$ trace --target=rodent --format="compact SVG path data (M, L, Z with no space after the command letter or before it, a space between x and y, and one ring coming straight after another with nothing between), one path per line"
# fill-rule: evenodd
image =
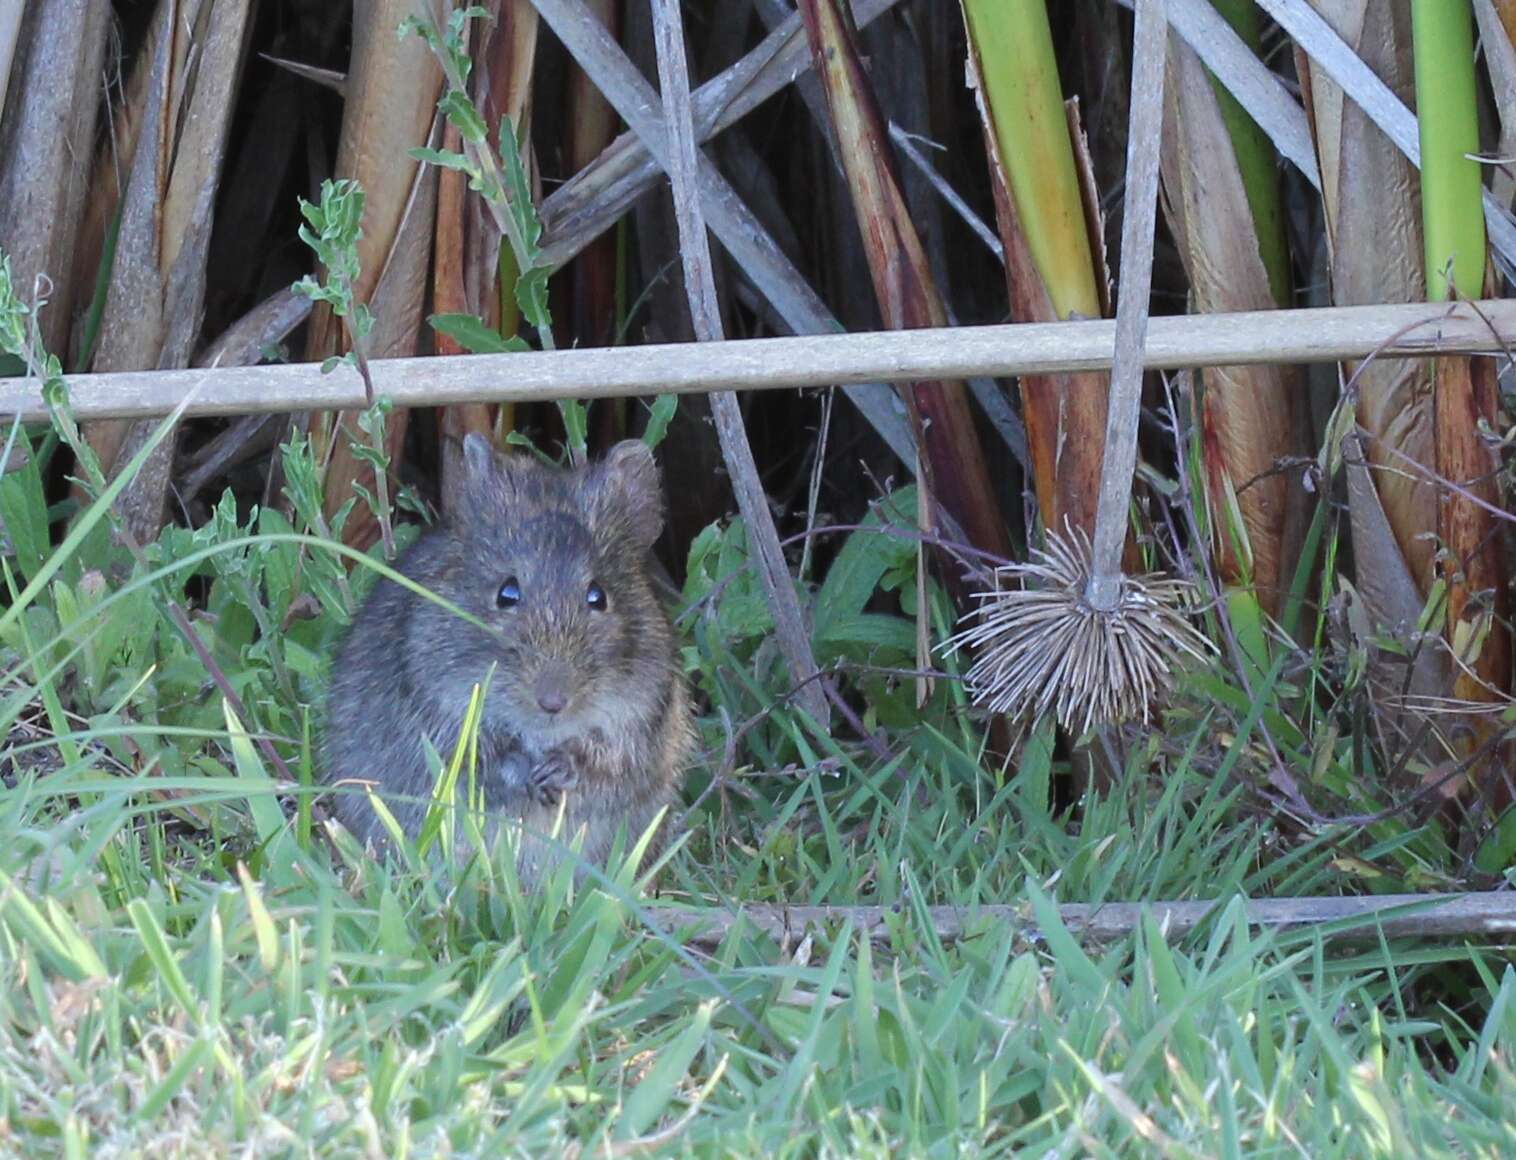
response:
M489 633L387 578L380 578L342 639L333 662L322 745L324 781L369 780L407 834L417 835L435 785L422 745L424 737L447 762L458 743L473 686L495 665L482 702L475 781L490 819L485 834L493 841L501 819L520 819L522 833L517 863L523 885L529 886L554 864L562 847L533 836L551 833L561 805L564 823L559 843L583 833L582 857L602 864L620 826L629 850L660 808L673 803L695 736L687 687L680 671L672 628L652 586L648 566L651 547L663 528L664 508L659 471L649 447L635 439L616 444L602 460L574 469L556 468L527 455L502 453L473 433L464 441L465 483L446 517L400 556L395 569L486 623ZM334 794L333 813L358 839L383 847L387 833L359 785ZM468 775L465 763L455 800L467 801ZM657 839L643 866L662 845Z

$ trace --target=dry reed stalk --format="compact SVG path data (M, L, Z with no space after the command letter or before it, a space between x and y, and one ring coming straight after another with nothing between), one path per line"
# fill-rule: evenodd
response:
M1208 74L1193 51L1174 36L1169 46L1162 179L1166 215L1189 277L1192 309L1202 314L1233 310L1263 310L1288 305L1293 289L1274 154L1260 130ZM1200 377L1198 436L1209 530L1220 577L1235 599L1253 599L1269 615L1277 615L1294 570L1307 523L1309 494L1287 464L1306 460L1310 448L1307 401L1299 366L1280 365L1207 368Z
M0 250L9 256L18 291L30 297L43 275L51 285L48 308L39 317L46 349L65 358L75 297L87 298L94 269L75 273L74 260L91 179L102 74L112 9L106 0L40 0L0 5L0 102L5 111L0 123ZM7 103L7 76L12 103Z
M119 222L94 365L102 371L189 367L200 334L212 224L251 8L249 0L204 0L187 7L163 0L137 65L134 90L142 99L133 118L140 130L130 159L108 158L113 170L120 160L127 177L118 208ZM156 539L164 520L177 443L172 435L158 444L116 503L122 521L139 543ZM118 470L155 434L156 423L119 421L89 424L84 431L108 475Z
M899 182L884 121L860 59L853 25L839 0L801 0L801 9L812 48L813 67L825 95L837 149L855 209L881 315L887 328L906 329L945 325L946 314ZM1004 559L1009 553L1009 540L968 402L968 393L962 381L941 378L905 383L901 393L911 411L920 461L919 475L933 502L939 504L964 532L972 546ZM959 588L959 569L954 563L948 573L950 583Z
M1356 592L1372 630L1400 643L1397 651L1371 650L1370 688L1386 753L1396 752L1402 739L1424 721L1403 719L1402 697L1442 697L1452 680L1447 656L1440 649L1415 645L1421 614L1433 584L1434 543L1427 533L1436 522L1436 489L1432 481L1405 468L1406 461L1433 465L1432 361L1378 358L1342 367L1342 380L1354 383L1353 410L1356 428L1328 456L1341 458L1346 478L1354 555ZM1319 161L1331 301L1339 305L1416 302L1425 298L1422 231L1415 167L1329 75L1297 47L1296 67ZM1382 82L1400 98L1411 99L1413 85L1409 9L1405 0L1356 0L1334 5L1327 15L1333 27ZM1440 762L1447 753L1433 744L1424 755L1430 764Z
M464 173L445 168L438 173L437 251L434 261L434 310L438 313L467 313L480 317L488 327L513 335L518 331L519 315L512 285L501 286L502 280L516 276L513 258L490 211L477 193L468 190ZM523 163L531 167L533 154L530 148L531 102L539 20L528 0L495 0L489 22L470 22L467 30L473 42L472 99L483 111L487 125L497 126L507 119L515 129ZM439 414L442 499L460 494L463 437L472 432L491 438L515 425L512 406L472 402L445 407ZM462 153L463 144L455 126L448 122L444 128L444 149ZM436 351L442 355L464 353L448 335L435 333Z

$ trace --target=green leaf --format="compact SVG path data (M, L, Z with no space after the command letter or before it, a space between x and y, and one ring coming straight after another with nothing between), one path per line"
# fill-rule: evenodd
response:
M916 542L904 536L893 535L883 529L891 525L903 525L903 520L892 518L898 514L912 518L917 508L914 486L897 489L884 501L872 506L860 529L850 534L828 571L816 597L817 632L825 633L827 620L857 615L862 612L888 572L912 560L917 550Z
M565 426L567 442L571 448L581 452L587 447L587 406L578 400L560 400L558 404Z
M531 349L528 343L519 336L503 336L474 315L465 313L442 313L429 316L428 321L435 331L446 336L472 353L481 354L493 354L514 353Z
M518 224L526 246L526 253L520 256L528 260L525 265L536 265L537 244L541 235L541 224L537 217L530 185L518 145L515 125L507 118L503 118L499 128L499 148L512 215Z
M656 449L666 437L667 431L678 406L678 395L671 393L656 396L649 409L649 416L642 438L648 447Z
M464 140L472 144L479 145L486 143L488 135L485 123L477 110L465 94L455 89L446 92L438 102L438 107L457 129Z
M12 464L21 463L20 467L0 475L0 531L10 542L16 554L18 567L25 576L34 575L42 566L51 549L47 499L38 464L31 452L30 441L18 431L12 454Z
M548 281L551 270L544 266L535 266L524 271L517 280L515 292L517 301L523 315L531 325L540 330L551 326L551 317L548 305Z
M1500 874L1516 863L1516 805L1505 811L1481 841L1474 855L1474 865L1479 871L1490 874Z
M237 774L248 782L247 799L260 843L269 847L269 858L281 866L287 865L295 857L287 820L275 794L275 782L267 773L254 744L228 702L223 699L223 710Z
M461 153L424 147L413 147L408 150L410 156L416 160L472 175L477 171L465 155Z
M134 897L127 904L127 911L133 925L136 929L143 948L156 971L159 979L188 1020L197 1027L201 1021L199 1006L162 929L145 899Z
M626 1098L616 1132L617 1137L624 1140L640 1136L668 1112L669 1105L676 1091L688 1072L691 1062L706 1040L715 1003L711 1000L700 1003L689 1023L674 1040L662 1049L652 1067Z

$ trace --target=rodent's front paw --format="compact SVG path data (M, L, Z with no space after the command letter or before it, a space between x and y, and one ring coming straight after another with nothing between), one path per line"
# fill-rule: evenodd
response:
M541 759L530 771L527 781L528 791L534 800L543 806L556 807L563 793L576 787L579 779L578 770L565 754L556 751Z

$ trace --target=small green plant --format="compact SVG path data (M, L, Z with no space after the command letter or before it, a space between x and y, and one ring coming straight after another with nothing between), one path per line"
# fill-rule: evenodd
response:
M362 377L368 406L356 420L367 441L352 439L353 456L374 471L376 494L371 494L355 480L351 486L365 499L379 522L386 559L394 559L396 552L389 488L390 459L385 438L386 419L393 409L392 399L375 396L367 352L374 319L366 304L358 300L354 287L361 271L357 246L362 236L364 193L355 180L324 181L316 205L301 199L299 208L306 222L299 229L299 237L311 248L326 276L323 281L309 275L294 284L293 290L325 304L343 321L349 338L350 353L324 361L322 371L329 374L341 365L351 365Z
M472 6L452 9L443 28L429 15L408 17L400 26L400 36L417 35L429 46L444 72L444 90L437 107L459 132L463 152L413 147L410 155L424 162L464 173L472 190L480 194L507 244L517 272L514 295L522 316L535 331L542 350L555 349L547 289L551 267L544 261L539 244L542 232L515 128L508 118L503 118L496 132L499 157L491 147L489 126L469 96L467 84L473 63L466 48L468 22L489 17L484 7ZM528 348L518 336L502 337L472 314L444 314L431 317L431 325L474 353L504 353ZM558 405L564 422L570 454L575 462L582 462L586 453L587 407L579 400L560 400Z

